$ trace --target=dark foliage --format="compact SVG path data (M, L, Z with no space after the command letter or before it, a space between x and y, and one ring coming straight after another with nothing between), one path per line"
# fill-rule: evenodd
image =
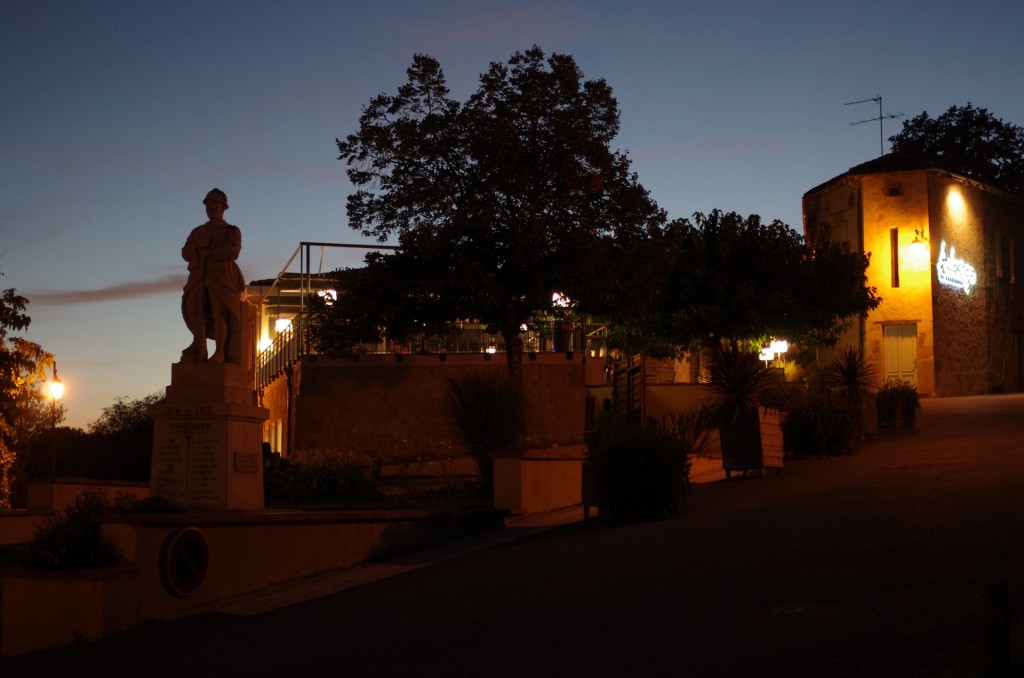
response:
M703 452L707 444L710 431L714 426L711 410L702 404L700 407L669 414L662 417L661 421L648 420L648 426L656 427L677 442L685 455L698 454Z
M85 569L105 566L118 562L120 557L113 543L102 536L99 523L94 520L96 516L104 514L179 514L184 512L181 506L171 500L156 496L140 499L136 499L124 494L111 498L100 492L83 492L44 526L37 531L28 545L28 561L30 566L38 569L51 570Z
M762 392L777 381L777 377L763 366L757 353L743 349L736 342L720 343L711 345L706 387L713 396L709 406L714 422L720 426L738 421L746 417L752 412L756 413Z
M878 424L882 427L905 426L913 426L917 415L921 408L919 395L915 386L906 381L897 379L889 379L879 392L877 402Z
M0 508L9 508L19 501L28 464L32 437L42 430L50 428L63 419L63 407L48 401L42 389L46 378L45 369L53 365L53 357L37 344L9 333L27 329L32 319L25 313L29 299L17 294L14 288L0 291Z
M875 373L872 367L867 364L862 349L849 346L841 350L837 356L831 361L830 368L825 377L827 387L834 393L845 398L851 402L859 401L865 395L869 393L874 383Z
M290 462L276 458L265 460L264 471L265 496L268 504L279 506L332 506L358 504L375 501L379 498L379 487L370 467L357 461L335 456L323 455L301 462Z
M614 522L636 522L665 519L685 512L689 465L686 456L686 451L677 439L659 427L643 427L615 418L607 418L601 422L596 430L587 436L588 461L596 492L597 504L602 517Z
M853 412L844 402L830 398L813 399L807 404L791 410L781 424L784 440L784 447L787 454L800 458L824 456L838 456L851 453L856 450L859 442L859 428L854 420Z
M604 80L586 80L571 56L545 53L537 47L513 55L507 63L495 62L481 75L478 89L463 103L451 97L439 63L427 55L417 55L407 72L408 80L394 95L380 94L363 109L358 131L337 142L341 160L347 162L349 179L358 190L347 198L350 227L376 239L398 238L399 252L377 257L382 276L372 273L383 286L358 303L379 313L381 301L396 308L387 321L388 336L397 338L410 328L467 318L485 323L503 336L510 372L520 375L519 327L537 313L551 309L553 292L562 292L587 311L614 306L608 301L622 292L603 277L619 260L614 239L635 240L664 217L631 171L628 157L610 148L619 128L618 105ZM356 324L361 310L338 322Z
M807 248L802 236L778 220L764 224L756 214L745 218L733 212L715 210L708 214L695 214L692 220L676 220L668 225L666 254L671 270L660 297L652 305L654 318L648 319L647 335L662 333L674 346L713 344L722 339L759 343L780 336L805 344L834 344L851 318L876 307L880 301L866 282L867 256L828 242L818 243L813 251Z
M467 450L477 463L482 485L485 489L493 486L493 454L518 451L522 448L527 425L527 404L521 385L493 372L476 372L448 381L447 404L448 416L458 432Z
M150 480L152 444L153 440L153 423L148 414L148 407L163 400L164 394L160 392L133 400L125 396L117 398L114 404L103 408L101 416L89 425L88 433L74 428L61 427L54 431L42 429L31 440L32 451L29 471L32 476L49 475L51 467L51 454L55 456L54 466L59 477L81 477L94 479L143 482Z
M892 152L932 160L940 167L975 179L1018 195L1024 195L1024 128L998 118L984 108L976 108L969 101L965 107L952 106L936 118L931 118L926 111L904 123L901 131L890 138Z

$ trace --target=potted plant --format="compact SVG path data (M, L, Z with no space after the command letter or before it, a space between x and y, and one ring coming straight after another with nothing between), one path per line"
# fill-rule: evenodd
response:
M878 395L877 408L877 414L880 424L885 427L892 426L905 426L912 427L915 422L917 413L921 410L919 395L915 386L908 381L897 379L888 379Z
M678 433L654 424L642 426L637 422L612 416L602 418L596 429L587 435L587 461L584 467L584 511L596 505L603 519L615 522L635 522L669 518L685 512L689 465L686 448Z
M874 392L875 374L874 370L866 361L862 349L847 346L831 362L830 368L826 375L826 383L831 393L843 398L854 420L859 425L862 435L878 435L877 397Z
M763 473L763 465L758 404L758 394L773 380L773 375L763 367L758 354L740 348L736 341L715 344L711 348L707 387L713 396L710 405L713 419L719 428L723 467L729 480L733 471L759 470Z

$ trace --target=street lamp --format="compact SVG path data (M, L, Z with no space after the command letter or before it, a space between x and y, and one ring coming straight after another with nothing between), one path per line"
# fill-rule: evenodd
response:
M56 409L57 401L63 396L64 390L64 384L58 379L56 361L53 362L53 378L49 385L49 389L51 396L51 478L54 482L56 478L56 433L57 413Z

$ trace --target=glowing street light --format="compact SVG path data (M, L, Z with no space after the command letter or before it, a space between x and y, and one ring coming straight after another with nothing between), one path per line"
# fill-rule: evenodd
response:
M761 349L760 360L764 361L767 367L768 363L780 356L785 356L789 349L789 343L785 340L773 340L770 345Z
M56 360L54 361L53 368L53 380L48 384L51 397L51 477L55 482L56 476L55 466L56 434L57 413L56 409L57 401L62 398L64 391L64 385L58 377Z

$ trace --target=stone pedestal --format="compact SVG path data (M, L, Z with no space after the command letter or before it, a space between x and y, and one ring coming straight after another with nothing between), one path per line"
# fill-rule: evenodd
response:
M152 494L172 499L188 509L219 510L264 509L262 449L263 424L269 416L269 411L254 404L254 391L247 371L239 365L210 363L177 363L172 366L172 383L167 389L166 402L150 407L149 412L154 421L151 481Z

